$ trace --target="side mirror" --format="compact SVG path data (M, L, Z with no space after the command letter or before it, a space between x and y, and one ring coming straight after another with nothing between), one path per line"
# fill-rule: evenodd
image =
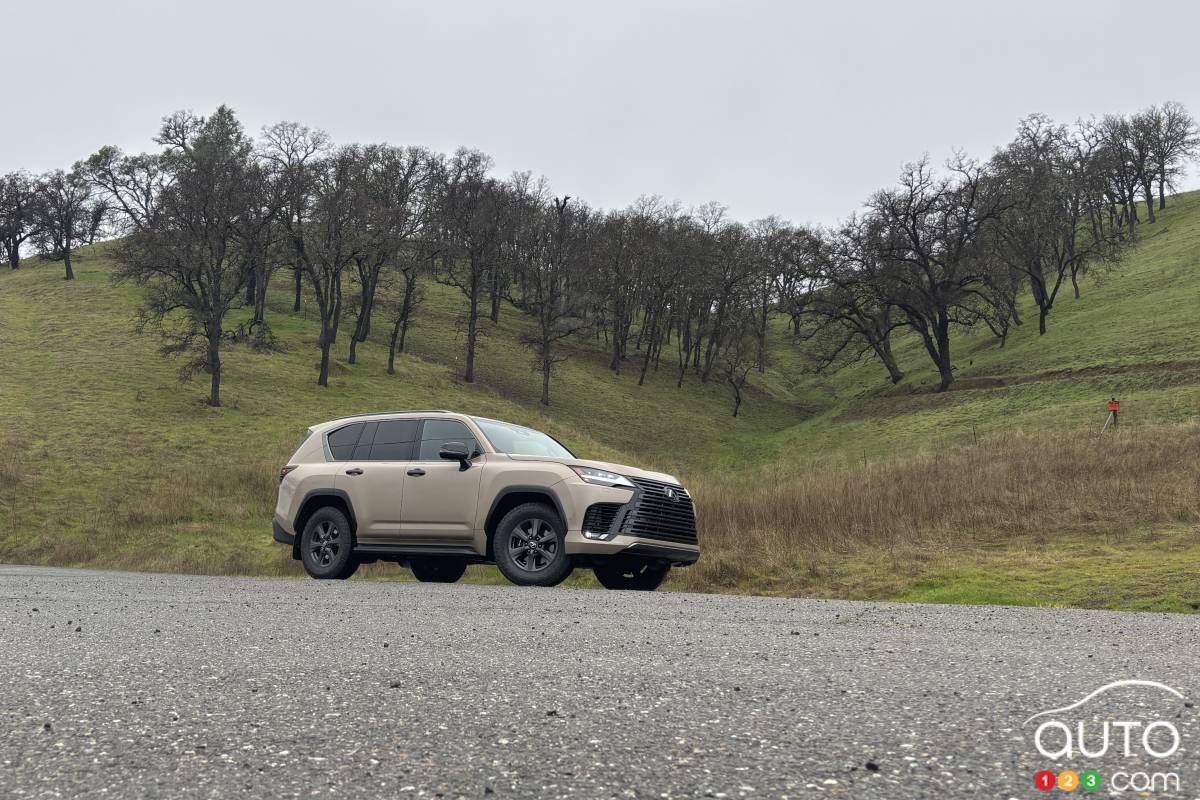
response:
M439 457L443 459L458 461L460 465L460 471L468 469L470 465L471 452L465 444L458 442L446 442L441 447L439 451Z

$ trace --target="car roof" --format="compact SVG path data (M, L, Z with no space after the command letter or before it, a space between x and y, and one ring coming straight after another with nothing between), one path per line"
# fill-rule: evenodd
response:
M331 420L312 426L313 430L322 429L354 421L368 420L374 418L386 418L414 416L442 415L452 418L467 418L467 415L441 409L421 409L417 410L408 410L369 412L349 415Z

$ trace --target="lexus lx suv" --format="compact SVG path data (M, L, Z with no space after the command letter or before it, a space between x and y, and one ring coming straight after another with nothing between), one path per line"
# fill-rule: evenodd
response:
M700 557L692 498L673 476L619 465L579 459L550 435L509 423L444 411L408 411L357 415L313 426L280 474L278 499L273 522L274 539L292 548L292 554L315 579L345 579L360 565L381 560L406 564L420 581L455 582L471 563L495 563L508 580L519 585L554 586L568 577L575 567L591 568L602 585L611 589L654 590L674 566L690 565Z

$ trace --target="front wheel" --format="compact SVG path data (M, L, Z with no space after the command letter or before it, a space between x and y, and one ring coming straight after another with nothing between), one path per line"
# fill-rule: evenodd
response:
M612 590L653 591L658 588L670 571L670 565L666 563L647 561L633 561L616 560L595 566L593 570L598 581L606 588Z
M503 575L516 585L553 586L559 584L569 576L573 568L570 558L565 551L565 533L563 525L554 509L541 503L527 503L510 510L500 522L493 536L494 559Z
M318 579L347 579L357 570L358 562L353 552L353 536L349 522L341 511L332 507L325 507L317 510L306 523L300 541L301 559L306 572L312 577Z
M423 582L452 583L457 582L463 575L467 567L466 563L463 559L444 557L426 557L410 559L409 566L418 581Z

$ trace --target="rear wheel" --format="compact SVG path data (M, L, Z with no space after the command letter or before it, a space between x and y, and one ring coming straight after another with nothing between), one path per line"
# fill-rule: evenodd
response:
M314 512L305 525L300 542L301 559L307 573L315 579L347 579L356 571L358 564L353 552L353 534L348 520L340 510L332 507L324 507Z
M612 590L652 591L658 588L670 571L670 565L662 562L614 559L608 562L595 566L593 570L598 581L606 588Z
M419 582L455 583L464 575L467 565L463 559L449 557L425 557L410 559L409 567Z
M565 551L565 531L557 513L549 506L539 503L527 503L510 510L500 522L493 536L494 559L505 578L518 585L551 586L559 584L569 576L574 566Z

